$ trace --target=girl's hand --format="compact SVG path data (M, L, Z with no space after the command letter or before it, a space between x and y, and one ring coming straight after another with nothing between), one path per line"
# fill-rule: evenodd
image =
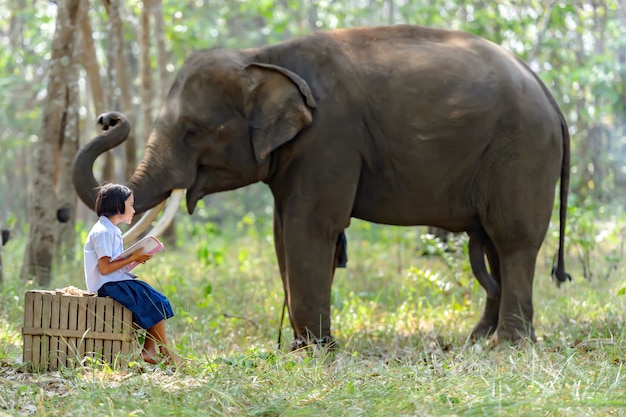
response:
M106 275L118 270L129 264L133 262L137 262L143 264L147 261L154 255L142 253L142 249L138 249L138 250L134 252L127 258L111 262L111 258L107 256L103 257L98 260L98 267L101 274Z
M143 264L147 261L153 257L153 255L151 254L142 253L142 249L138 249L137 251L133 252L133 253L130 257L132 260L140 263Z

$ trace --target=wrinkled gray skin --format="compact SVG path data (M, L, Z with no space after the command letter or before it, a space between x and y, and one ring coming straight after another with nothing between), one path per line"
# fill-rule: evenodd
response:
M263 181L270 187L275 203L274 228L276 252L295 338L292 348L316 342L331 342L331 289L337 236L348 226L351 217L392 225L430 225L470 235L472 269L489 293L483 315L471 334L475 337L491 336L496 340L534 339L532 287L537 254L548 229L557 181L561 178L559 255L555 276L559 283L567 279L562 258L569 168L569 133L563 115L545 86L522 61L493 43L467 33L410 26L395 26L320 32L270 47L241 50L214 49L193 53L181 68L157 119L141 162L128 184L135 192L136 209L140 212L156 205L177 188L187 188L187 206L190 214L202 196ZM81 198L93 208L95 180L91 170L95 157L125 138L129 124L120 114L109 113L100 120L110 129L78 152L75 168L74 183ZM492 274L486 273L485 254Z

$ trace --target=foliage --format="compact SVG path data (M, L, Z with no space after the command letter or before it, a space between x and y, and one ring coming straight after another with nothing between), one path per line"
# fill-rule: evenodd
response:
M466 30L500 43L529 62L546 82L567 116L573 140L572 190L582 202L586 197L606 206L616 197L621 203L626 183L624 113L626 42L626 26L620 13L621 1L593 2L542 2L535 0L520 3L504 0L489 2L475 0L467 2L435 1L350 0L336 1L269 0L246 2L230 0L185 2L178 0L165 0L163 4L167 45L170 53L167 69L172 76L192 50L219 46L239 48L268 44L321 29L395 23L411 23ZM3 129L0 133L1 152L0 159L0 228L10 215L18 219L17 228L26 223L28 181L31 145L37 141L41 126L41 104L45 96L46 73L55 15L55 3L40 0L32 3L18 1L14 8L4 0L0 17L1 39L0 62L3 76L0 80ZM250 189L238 194L225 194L216 200L241 207L236 216L255 211L255 203L261 195L264 206L271 205L267 192ZM107 47L106 16L100 3L93 2L90 12L97 47L104 72ZM125 7L126 37L134 54L138 53L136 33L141 2L132 2ZM84 121L88 137L96 133L90 118ZM138 80L137 57L132 58L133 79ZM93 114L84 101L81 115ZM155 51L151 57L156 68ZM239 202L241 198L247 201L243 206Z

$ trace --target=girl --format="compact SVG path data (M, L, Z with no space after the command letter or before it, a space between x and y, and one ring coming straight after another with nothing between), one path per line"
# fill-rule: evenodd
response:
M98 221L91 229L84 246L84 268L87 287L90 292L97 292L99 296L108 296L121 303L133 312L133 320L148 332L141 354L142 360L156 365L160 360L162 354L168 363L174 359L168 347L165 324L165 320L174 315L168 299L145 282L138 280L136 276L126 271L124 267L134 261L142 264L151 259L152 255L141 253L141 249L136 251L129 258L111 262L115 257L123 252L122 234L117 224L123 223L131 224L134 213L134 197L132 191L124 185L108 183L100 187L95 204L95 210L99 217Z

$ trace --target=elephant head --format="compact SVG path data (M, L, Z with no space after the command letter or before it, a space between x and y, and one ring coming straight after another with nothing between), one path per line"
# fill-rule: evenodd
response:
M189 214L193 212L198 200L207 194L234 189L263 180L270 174L271 151L289 141L312 122L312 112L316 105L308 85L299 76L288 70L274 65L257 63L245 58L241 52L216 49L196 52L187 59L177 76L155 122L142 159L127 185L134 191L137 212L141 213L167 198L174 189L187 189L187 205ZM93 174L93 164L98 155L124 141L130 131L130 124L122 114L114 112L101 115L98 120L104 132L79 150L74 162L73 181L79 197L93 210L98 183Z

